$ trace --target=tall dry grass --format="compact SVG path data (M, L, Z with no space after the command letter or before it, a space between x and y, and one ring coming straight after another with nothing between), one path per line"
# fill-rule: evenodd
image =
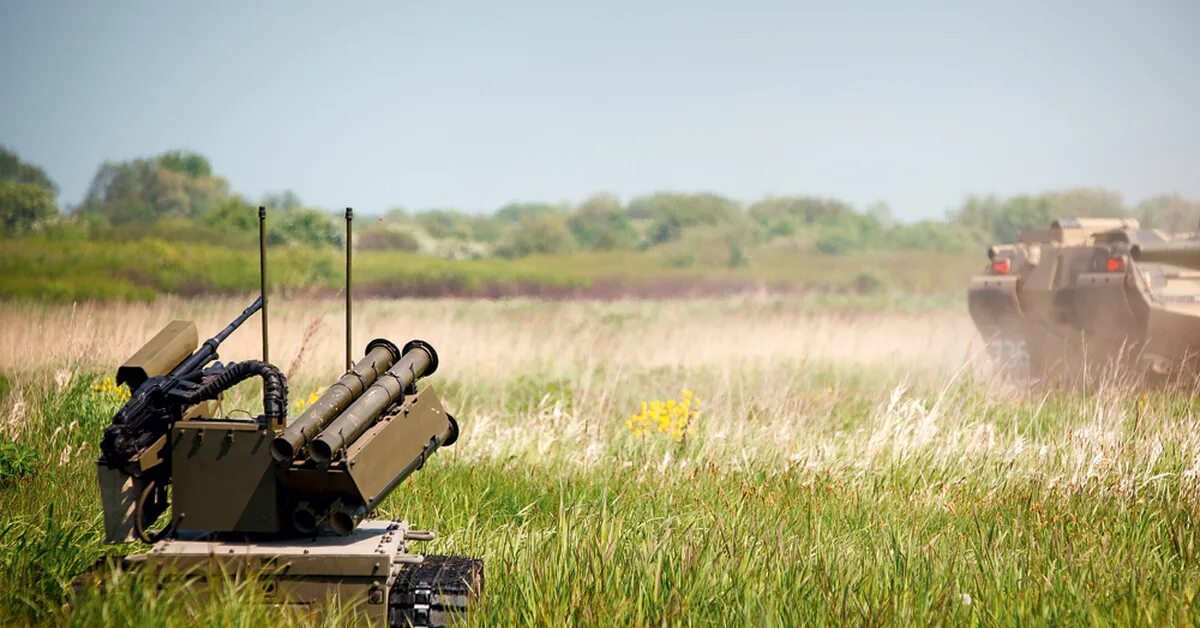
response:
M890 312L886 311L835 312L809 309L797 300L735 299L647 302L414 300L410 301L365 301L355 306L355 348L378 336L393 339L421 338L432 342L454 372L513 372L534 367L569 371L582 365L603 364L613 367L706 366L754 360L834 360L847 363L889 365L899 372L932 368L951 371L980 350L978 338L965 314L957 311ZM0 372L23 373L69 367L100 371L112 370L171 319L195 320L203 339L224 327L249 300L164 298L150 303L87 303L67 305L33 305L0 301ZM291 366L303 348L304 358L297 366L297 376L326 378L337 373L343 364L343 308L337 300L276 300L271 301L271 349L274 362ZM221 347L222 359L237 360L260 356L259 323L255 316Z
M485 557L490 591L475 623L690 624L913 623L1176 623L1189 620L1200 593L1200 434L1190 388L1141 389L1116 376L1096 378L1081 388L1025 388L997 381L963 310L831 312L786 298L664 302L374 301L356 306L357 347L374 337L427 339L439 349L442 368L430 379L465 428L460 442L440 453L386 502L381 513L440 529L436 550ZM28 480L0 489L0 508L21 520L22 544L0 542L0 592L45 586L32 605L0 605L0 618L64 618L57 586L71 569L98 553L98 512L90 472L98 430L117 405L90 392L90 378L108 372L171 318L193 318L207 336L244 307L240 299L73 306L0 305L0 371L14 382L0 409L0 434L31 448L48 464ZM329 383L343 368L340 303L279 300L272 303L272 360L295 371L289 381L295 399ZM701 401L698 415L682 442L653 433L639 438L624 425L643 401L677 398L686 389ZM86 601L84 616L159 617L133 604L145 594L131 585L110 599ZM258 357L257 320L251 320L222 350L223 360ZM243 602L198 612L192 617L260 617ZM85 530L72 536L43 533L65 510ZM242 391L225 407L250 408L255 395ZM156 609L176 621L176 609Z

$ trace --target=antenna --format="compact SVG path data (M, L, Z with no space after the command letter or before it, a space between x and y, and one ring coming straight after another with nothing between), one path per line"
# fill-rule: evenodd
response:
M353 211L351 207L345 207L346 244L345 293L346 304L345 357L346 367L349 371L353 366L352 347L352 295L351 291L352 283L352 225Z
M260 262L260 295L262 300L261 319L262 361L269 363L268 322L267 272L266 253L266 209L263 205L258 208L259 228Z

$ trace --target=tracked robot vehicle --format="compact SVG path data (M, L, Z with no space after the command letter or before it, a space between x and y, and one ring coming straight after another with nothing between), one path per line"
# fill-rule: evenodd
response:
M140 540L152 544L148 550L125 558L127 566L151 565L185 576L215 569L232 574L252 572L268 579L268 595L279 604L309 605L318 613L330 599L351 608L373 625L438 626L466 611L483 586L483 562L467 557L421 555L412 551L411 543L433 539L433 532L412 529L405 521L369 519L373 510L434 453L456 441L459 427L433 389L420 380L438 370L438 355L431 345L416 339L402 346L385 339L371 340L364 355L352 362L350 315L350 212L347 208L347 371L298 417L288 422L287 379L268 359L265 247L261 253L263 293L221 332L201 345L193 322L172 321L117 370L117 382L128 385L132 395L104 433L97 469L103 504L106 540L112 544ZM217 363L219 344L255 313L261 313L263 360ZM250 377L261 379L263 414L253 418L215 417L215 399ZM266 211L259 209L260 246ZM151 530L161 518L167 523Z
M995 362L1010 375L1038 379L1102 373L1114 365L1151 378L1194 376L1200 368L1197 358L1200 346L1200 241L1195 234L1170 234L1142 228L1132 219L1065 218L1054 221L1048 229L1022 231L1016 243L991 246L988 251L989 263L984 274L972 278L968 293L969 311Z

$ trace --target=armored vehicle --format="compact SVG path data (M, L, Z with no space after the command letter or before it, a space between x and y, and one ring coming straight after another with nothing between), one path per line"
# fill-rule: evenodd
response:
M1009 374L1019 377L1069 379L1114 372L1113 367L1141 376L1159 378L1191 374L1197 371L1196 354L1200 349L1200 242L1194 234L1169 234L1141 227L1135 219L1064 218L1053 221L1049 229L1021 231L1016 243L991 246L988 250L989 263L983 274L972 278L968 292L969 313L988 346L994 362Z
M433 539L432 532L411 529L406 521L369 519L376 507L440 448L455 444L460 429L432 387L421 381L439 368L438 354L430 344L414 339L401 347L386 339L372 340L356 361L351 354L351 328L347 317L347 371L298 416L289 422L287 378L268 361L266 267L263 249L262 294L221 332L199 344L196 325L181 320L170 323L118 368L116 378L132 392L103 435L97 469L108 543L140 541L151 544L149 550L126 557L126 566L153 565L165 573L177 573L193 586L203 587L206 579L187 576L209 570L268 578L267 594L280 604L308 605L318 612L331 599L375 625L442 626L455 614L464 612L483 585L483 562L467 557L427 556L412 552L411 543ZM223 341L256 312L262 319L263 359L220 363L216 352ZM249 419L220 416L212 402L250 377L261 381L263 414ZM346 281L347 315L350 306L350 281ZM260 230L266 213L259 209ZM347 236L352 215L347 209Z

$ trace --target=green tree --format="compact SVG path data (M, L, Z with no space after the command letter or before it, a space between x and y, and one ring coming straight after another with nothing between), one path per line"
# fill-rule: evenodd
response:
M1050 214L1052 218L1067 217L1123 217L1128 216L1130 212L1125 206L1122 196L1114 191L1097 188L1072 188L1046 194L1047 200L1050 206Z
M878 201L868 206L865 213L869 217L875 220L879 225L885 229L889 229L896 225L890 205L884 201Z
M1011 242L1016 240L1022 230L1038 228L1047 228L1055 217L1054 207L1050 198L1044 195L1040 196L1020 195L1008 199L1001 205L1000 210L993 223L992 232L994 237L1003 242Z
M958 209L949 215L949 221L981 233L986 240L996 242L1013 242L1022 230L1036 228L1047 228L1055 218L1080 216L1093 217L1118 217L1130 215L1119 194L1111 191L1093 188L1076 188L1038 195L1019 195L1003 199L993 196L969 196Z
M517 223L509 227L502 237L497 248L497 254L503 257L512 258L535 254L563 253L572 249L575 244L565 216L560 213L526 215Z
M470 239L473 231L469 217L464 213L451 209L433 209L419 212L414 215L413 220L427 233L434 238L439 239L453 238L466 240Z
M383 219L390 222L396 222L400 223L412 221L412 217L408 211L403 207L397 206L385 210L383 214Z
M356 247L366 250L394 250L414 252L420 250L420 242L414 234L411 225L389 221L381 221L371 225L355 236Z
M948 252L969 250L980 245L981 241L978 233L958 224L926 220L911 224L898 224L887 230L884 237L885 246L891 249L943 251Z
M51 191L39 184L8 181L0 181L0 227L5 235L16 235L28 233L36 224L58 214Z
M313 246L327 246L331 245L342 246L344 242L343 230L332 215L317 209L300 207L277 212L276 217L268 223L268 240L276 244L303 244Z
M506 225L493 216L487 215L468 215L465 220L465 224L471 240L482 243L494 243L501 237L505 230Z
M1189 232L1196 231L1200 222L1200 202L1189 200L1177 194L1153 197L1144 201L1137 206L1134 213L1144 227L1161 229L1172 232Z
M30 184L43 188L50 193L51 198L57 195L58 190L55 184L51 179L40 167L23 162L16 153L0 144L0 182L8 182Z
M289 189L278 193L269 193L263 196L261 201L261 205L271 209L288 210L302 207L303 203L298 195L293 191Z
M499 239L507 225L493 216L471 214L451 209L434 209L418 212L411 218L412 222L432 238L439 240L455 240L465 242L491 243Z
M205 221L227 231L237 233L251 233L257 230L258 213L257 208L253 206L245 199L239 195L233 195L217 201L206 216Z
M202 155L192 152L180 150L175 150L164 153L158 157L158 162L160 166L170 171L185 174L194 178L207 177L212 176L212 168L210 162Z
M514 224L528 216L536 216L548 214L562 213L562 208L551 204L539 202L514 202L506 205L497 210L494 215L497 220L502 223Z
M994 195L985 197L979 196L969 196L957 210L949 215L949 222L979 233L984 240L991 242L1010 242L1015 241L1020 231L1033 228L1047 228L1052 220L1053 208L1049 198L1044 195L1021 195L1002 200Z
M224 179L204 173L211 170L201 156L175 151L158 157L118 163L103 163L99 169L79 210L83 213L96 213L104 216L115 226L136 222L147 223L165 217L201 218L229 195L228 183Z
M568 225L577 243L584 249L597 250L632 249L637 246L638 237L628 213L615 196L607 194L597 194L582 202L568 217Z
M754 203L748 210L748 214L758 226L760 233L767 238L778 236L791 236L803 229L841 216L855 213L853 207L846 203L836 199L804 196L772 197Z
M678 239L686 228L703 225L712 226L737 224L742 218L740 206L732 199L709 193L691 194L661 192L632 199L627 210L631 218L649 223L646 232L646 244L651 246Z
M850 212L827 216L818 224L817 250L826 254L839 254L868 248L877 244L883 233L882 226L872 217Z

